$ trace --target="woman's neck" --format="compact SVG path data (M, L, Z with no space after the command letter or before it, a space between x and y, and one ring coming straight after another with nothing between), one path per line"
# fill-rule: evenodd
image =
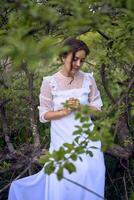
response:
M79 74L79 71L78 71L74 73L73 71L69 72L65 69L63 68L61 68L60 71L61 74L66 77L70 77L73 78Z
M61 74L66 77L70 77L69 71L68 73L65 69L61 68L60 71Z

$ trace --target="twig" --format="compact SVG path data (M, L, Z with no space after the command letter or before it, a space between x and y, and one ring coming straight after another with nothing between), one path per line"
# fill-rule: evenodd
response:
M63 176L63 180L64 179L78 186L91 193L100 198L101 199L106 200L108 200L97 193L90 189L74 181Z
M112 185L115 190L117 196L118 196L118 192L115 186L113 181L110 176L108 169L107 168L107 173L109 178Z
M126 186L126 182L125 177L123 177L123 181L124 185L125 193L126 200L128 200L127 190Z
M30 166L31 168L31 162L30 165L22 172L14 179L14 181L20 178L25 174L28 169L29 171ZM11 185L11 182L9 183L1 189L0 190L0 194L5 190Z
M101 36L107 40L111 40L111 38L101 31L99 30L96 31L101 35Z
M131 170L127 170L128 176L130 180L133 190L134 190L134 183L131 176L130 171Z

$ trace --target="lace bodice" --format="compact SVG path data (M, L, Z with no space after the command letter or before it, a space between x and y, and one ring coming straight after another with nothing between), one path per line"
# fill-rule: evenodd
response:
M64 94L67 96L69 91L77 90L77 93L79 93L79 89L84 91L85 90L86 91L88 95L88 99L89 103L88 105L96 107L99 110L101 110L102 102L99 91L97 88L96 83L91 73L85 73L81 71L80 71L76 73L74 77L74 79L71 83L72 78L64 76L61 72L58 72L51 76L44 77L43 80L40 91L39 99L40 101L40 105L38 106L39 112L39 117L41 122L45 122L48 121L44 119L44 116L46 112L55 110L54 109L54 94L59 92L61 91L63 96Z

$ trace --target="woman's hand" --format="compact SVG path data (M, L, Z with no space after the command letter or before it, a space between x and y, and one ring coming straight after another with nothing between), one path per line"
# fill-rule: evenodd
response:
M76 98L69 98L64 104L64 108L61 109L56 111L48 111L47 114L46 112L44 117L46 120L50 120L61 119L63 117L67 116L72 112L78 110L79 110L81 105L80 106L80 101Z
M80 106L80 101L76 98L70 98L67 100L66 101L64 104L64 108L57 111L61 111L60 112L62 116L67 116L68 115L72 112L78 110Z
M80 105L80 103L79 99L75 98L70 98L65 102L64 107L69 109L70 110L74 111L79 109Z

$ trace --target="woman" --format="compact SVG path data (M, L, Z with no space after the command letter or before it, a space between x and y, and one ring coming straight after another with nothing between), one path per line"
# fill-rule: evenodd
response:
M44 123L51 120L51 138L50 147L49 151L58 150L60 146L64 143L72 143L74 137L73 132L75 129L75 125L80 125L79 120L75 120L75 114L69 109L64 107L63 103L67 101L71 104L79 101L83 105L87 105L94 110L99 111L101 110L102 103L101 98L94 79L90 73L83 73L80 69L89 52L87 45L82 41L74 38L70 38L64 42L64 46L68 47L68 51L65 52L60 55L61 60L63 64L62 68L58 72L51 76L45 77L42 83L40 94L40 102L39 111L40 121ZM99 200L100 198L96 195L90 192L86 191L82 188L64 179L58 181L55 174L49 175L44 174L43 170L36 174L16 181L11 184L9 195L9 200L30 200L28 199L37 200ZM68 174L66 170L64 173L64 176L88 188L101 196L104 196L105 168L103 154L100 149L101 145L100 141L94 142L90 141L90 146L95 146L98 148L93 150L93 157L82 155L82 161L78 160L75 162L76 168L76 173ZM93 130L93 122L91 126L90 125L90 129Z

